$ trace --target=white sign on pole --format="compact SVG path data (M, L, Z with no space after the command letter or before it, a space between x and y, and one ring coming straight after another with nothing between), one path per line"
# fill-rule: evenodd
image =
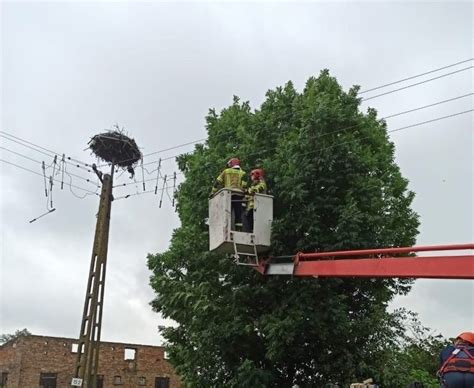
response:
M83 380L79 378L73 378L71 382L71 386L78 387L82 387Z

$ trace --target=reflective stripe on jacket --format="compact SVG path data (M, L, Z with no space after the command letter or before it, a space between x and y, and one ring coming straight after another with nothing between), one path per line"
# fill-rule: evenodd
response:
M223 188L228 188L234 190L238 190L243 191L246 186L246 182L244 180L246 173L239 168L226 168L217 178L217 182L225 187Z

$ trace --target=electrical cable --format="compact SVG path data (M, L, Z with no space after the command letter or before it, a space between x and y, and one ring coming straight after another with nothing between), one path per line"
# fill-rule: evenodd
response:
M60 153L58 153L49 149L45 148L27 140L26 140L2 130L0 130L0 132L9 137L16 139L25 143L31 145L40 149L48 152L54 155L60 155ZM68 157L68 159L69 159L76 162L76 163L80 163L86 166L91 167L91 166L86 163L79 160ZM0 135L0 136L5 137L5 136Z
M413 79L426 75L442 70L456 66L465 63L470 62L474 60L474 58L470 58L462 61L445 66L432 70L412 76L396 81L392 82L376 87L368 89L358 92L359 95L362 94L383 88L389 86L390 86L407 81Z
M460 99L465 98L469 96L473 96L474 94L474 93L469 93L464 95L463 95L433 103L409 110L394 114L386 116L383 117L384 120L395 117L405 114L410 113L424 109L442 104Z
M68 176L69 180L69 184L68 184L70 192L74 196L79 199L83 199L89 195L95 195L99 196L98 192L99 188L102 188L98 185L98 181L96 184L96 190L95 192L89 191L83 194L85 195L81 196L81 195L75 193L72 188L74 187L77 188L77 186L72 185L72 182L73 180L71 175L72 174L67 171L67 167L65 170L65 174Z
M380 118L379 120L384 120L395 117L410 113L428 108L450 102L464 98L474 95L474 93L468 93L466 94L447 99L439 101L412 109L388 115ZM316 138L321 138L328 135L349 130L355 128L359 127L363 124L356 124L354 125L327 132L323 134L317 135ZM192 152L178 154L170 156L166 158L162 158L161 160L164 161L177 158L176 157L193 153ZM249 154L248 156L258 155L259 153L266 152L266 150L261 150L257 153ZM156 161L145 163L145 165L149 164L156 163Z
M29 157L21 153L16 152L8 148L4 147L0 147L0 149L2 149L9 152L26 159L37 163L41 165L43 165L45 161L40 161ZM79 179L81 179L87 182L95 185L95 183L91 181L91 179L72 173L68 173L71 175ZM54 159L50 166L46 167L44 167L46 171L50 167L54 164Z
M387 131L387 133L399 132L406 129L411 128L438 121L457 116L462 115L474 111L474 108L469 110L463 111L448 115L429 120L417 123ZM339 146L352 143L354 141L345 141L347 142L337 143L332 145L324 148L304 153L299 154L299 156L303 156L308 155L330 149ZM365 136L363 137L358 137L357 140L367 139L371 136Z
M439 117L433 119L415 123L413 124L397 128L392 130L388 130L387 133L392 133L401 131L406 129L415 127L434 122L439 121L468 113L474 111L474 108L469 110L463 111ZM342 145L351 143L353 141L348 141L339 143L326 147L308 152L299 154L299 156L304 156L309 155L333 148ZM258 152L253 154L249 154L249 156L255 155L259 155L263 153L269 152L269 150L261 150ZM329 132L320 136L315 138L319 138L323 136L341 131L340 129L335 131ZM363 140L371 136L358 137L357 140ZM342 130L346 130L353 127L348 127Z
M410 125L387 131L388 133L392 133L400 131L417 126L423 125L429 123L434 122L453 117L465 114L474 111L474 109L470 109L470 110L463 111L448 115L429 120L417 123Z
M396 89L373 96L361 99L361 102L363 102L383 96L397 92L403 90L416 86L435 80L464 71L468 70L474 67L474 66L470 66L466 68L465 68L445 74L429 79L412 84Z
M35 148L29 145L13 139L5 136L0 133L0 137L6 138L5 139L23 146L30 149L47 156L49 157L53 157L55 155L60 155L58 154L53 154L47 153L43 151L40 149ZM90 173L92 171L86 167L80 166L79 164L75 164L71 162L67 162L67 163L87 171ZM40 148L44 148L39 146L38 146Z
M16 136L2 130L0 130L0 133L2 133L7 136L21 141L25 143L33 146L42 150L46 151L51 154L52 154L51 156L58 154L58 153L38 145ZM0 136L4 137L6 136L1 135Z
M135 185L139 182L134 181L133 182L123 183L114 185L113 188L118 188L125 187L131 185ZM155 181L157 185L158 181L157 178L151 178L149 179L145 179L144 182L146 182ZM177 172L176 175L181 175L184 173L182 172ZM159 177L163 178L163 176L160 172ZM173 174L165 174L170 176ZM138 186L137 189L138 191Z
M43 177L43 174L37 172L32 170L16 164L5 160L4 159L0 159L0 162L3 162L9 164L18 168L29 172L39 176ZM74 185L70 184L70 186L74 187L74 188L82 190L91 194L93 194L97 195L97 193L81 187ZM59 182L60 184L60 181L53 179L55 182Z
M148 190L144 192L138 192L121 196L119 197L115 197L114 200L115 201L123 199L126 199L130 197L142 195L147 194L155 193L155 191L153 188L152 190ZM163 191L168 189L172 187L171 186L167 186L160 189L158 189L158 191L163 192Z
M42 162L38 160L31 158L25 155L14 151L4 147L0 146L0 149L2 149L9 152L21 157L22 157L31 161L41 164Z
M376 87L359 92L361 94L376 90L403 82L442 70L453 67L457 65L469 62L474 60L474 58L465 60L412 76ZM467 70L474 67L474 66L469 66L469 67L461 69L448 73L426 80L374 96L361 99L365 101L376 98L402 90L416 86L441 78ZM28 144L40 149L48 152L53 155L48 155L43 152L42 153L49 156L56 155L60 155L59 153L43 147L36 144L4 131L0 130L0 136L12 141L15 139L22 141L24 143L15 142L26 147ZM153 152L143 155L143 157L149 156L190 145L203 142L207 140L207 138L202 138L190 142L179 144L175 146ZM91 165L68 156L67 159L83 165L87 167L91 167ZM175 158L177 156L172 156L167 158L162 158L163 161ZM399 113L398 115L411 112L416 110ZM31 147L27 147L39 152L42 152L36 149ZM87 172L91 172L89 169L85 168ZM156 162L151 162L143 165L145 165ZM84 168L82 166L76 165L78 167ZM444 102L452 101L451 99ZM69 164L75 165L74 162ZM1 135L2 132L5 135Z
M362 98L361 101L366 101L380 97L389 94L416 86L439 79L445 77L464 71L468 70L474 67L474 66L470 66L465 68L461 69L448 73L410 85L373 96ZM363 91L358 94L364 93L382 88L388 86L396 84L404 81L412 79L428 74L448 68L464 63L474 60L473 58L462 61L443 67L423 73L400 80L396 81ZM201 143L207 140L207 138L202 138L190 142L179 144L175 146L153 152L143 155L143 157L154 155L160 153L194 144ZM174 158L174 156L162 159L163 161ZM220 136L226 135L226 132L219 135ZM120 162L125 162L128 160L124 160ZM229 131L227 134L231 132Z
M128 198L133 196L151 193L155 193L156 194L158 190L162 192L161 193L159 207L160 209L162 206L163 195L165 190L173 203L173 199L169 196L168 189L176 190L176 185L174 182L172 186L166 186L167 179L167 175L164 175L163 180L163 186L160 190L155 187L155 189L142 192L137 191L136 193L124 195L116 198L116 200ZM387 131L387 133L391 133L396 132L430 123L461 115L474 111L474 108L469 110L463 111L429 120L412 124L407 126L401 127L391 130ZM350 142L343 142L326 147L306 153L300 154L302 156L311 154L339 146L345 144L352 143ZM391 172L387 171L376 179L380 179ZM369 136L357 138L359 140L364 139ZM452 99L448 100L451 101Z

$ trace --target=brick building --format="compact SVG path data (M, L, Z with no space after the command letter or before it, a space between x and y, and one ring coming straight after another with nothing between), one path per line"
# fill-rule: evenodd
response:
M60 388L69 387L74 374L77 355L77 339L64 338L29 335L19 337L0 346L0 388ZM165 360L164 347L106 342L101 342L99 354L98 388L127 388L138 387L161 388L180 388L181 384L170 364Z

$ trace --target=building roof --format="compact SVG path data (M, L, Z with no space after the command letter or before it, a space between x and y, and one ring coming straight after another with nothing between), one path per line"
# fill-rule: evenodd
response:
M4 343L0 345L0 348L2 348L9 344L14 342L18 340L27 340L33 338L37 338L47 340L59 341L78 342L77 338L60 337L46 336L36 335L31 334L27 335L23 335L15 337ZM139 344L116 342L100 341L101 344L114 345L130 347L147 347L159 349L163 349L166 347L162 346Z

